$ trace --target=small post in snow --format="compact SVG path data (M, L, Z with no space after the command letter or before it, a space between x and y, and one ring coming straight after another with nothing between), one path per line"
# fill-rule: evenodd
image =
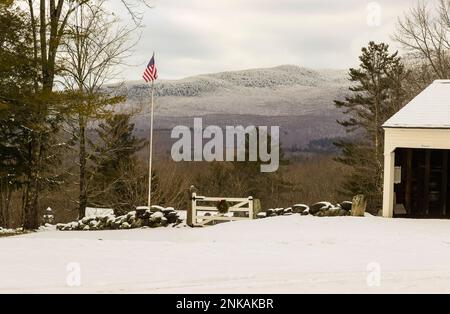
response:
M362 195L357 195L353 198L352 203L352 207L351 212L352 216L363 217L364 217L367 205L367 200L366 196L361 194Z

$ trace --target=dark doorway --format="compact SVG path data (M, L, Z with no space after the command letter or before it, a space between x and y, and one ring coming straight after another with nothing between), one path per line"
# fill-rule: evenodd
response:
M401 167L401 182L394 185L396 204L394 211L394 216L417 218L450 218L450 186L449 181L450 175L449 154L449 150L425 149L402 149L396 149L395 167Z

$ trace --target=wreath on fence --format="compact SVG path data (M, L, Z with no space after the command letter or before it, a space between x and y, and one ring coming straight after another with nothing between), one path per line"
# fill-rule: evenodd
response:
M218 201L217 208L220 214L224 214L228 213L228 211L230 207L229 203L225 200Z

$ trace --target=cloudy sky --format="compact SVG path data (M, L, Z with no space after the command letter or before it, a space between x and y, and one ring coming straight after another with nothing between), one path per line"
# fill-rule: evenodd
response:
M371 40L389 42L398 17L403 15L418 0L381 0L377 1L353 0L150 0L153 8L145 10L144 28L141 39L129 61L132 65L126 67L123 72L123 78L127 80L138 80L152 52L156 51L156 59L161 79L175 79L203 73L292 64L315 68L324 68L345 69L356 64L361 47ZM118 0L113 0L116 12L123 12ZM124 21L128 20L124 14Z

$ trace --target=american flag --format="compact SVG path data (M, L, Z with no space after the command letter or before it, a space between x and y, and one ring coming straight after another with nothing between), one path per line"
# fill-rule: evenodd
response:
M144 71L143 78L146 83L155 81L158 78L157 69L155 64L154 53L150 61L147 66L146 70Z

